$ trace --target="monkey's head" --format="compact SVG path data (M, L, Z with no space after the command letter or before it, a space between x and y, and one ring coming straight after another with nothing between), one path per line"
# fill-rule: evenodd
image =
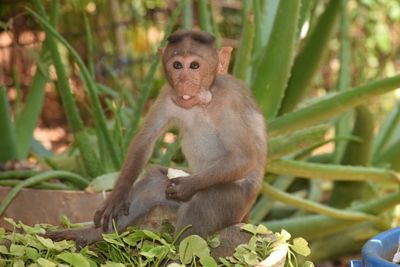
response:
M177 31L170 35L166 48L161 48L160 51L164 68L168 82L173 89L172 100L179 106L188 109L198 105L206 105L213 99L210 90L217 74L223 74L227 73L232 47L223 47L218 51L215 46L215 38L210 34L206 32L190 30L191 31Z

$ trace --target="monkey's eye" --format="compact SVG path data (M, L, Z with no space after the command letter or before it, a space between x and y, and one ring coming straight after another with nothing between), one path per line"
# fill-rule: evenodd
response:
M192 63L191 61L190 68L193 69L198 69L200 66L198 62L194 61Z
M182 63L178 61L175 61L173 64L173 68L178 69L182 69L183 67Z

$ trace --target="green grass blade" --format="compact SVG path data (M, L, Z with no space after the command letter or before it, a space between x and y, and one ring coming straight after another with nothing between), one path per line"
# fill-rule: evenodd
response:
M16 159L18 158L17 144L15 134L15 130L14 125L11 119L11 112L8 100L7 91L6 86L2 85L0 87L0 163L4 163L9 160Z
M350 88L351 82L351 46L349 36L349 29L350 21L347 9L348 0L340 0L340 46L341 44L340 53L340 66L339 75L336 87L336 91L340 92L346 90ZM337 122L335 136L343 136L351 134L352 126L351 128L352 118L351 113L344 113ZM335 163L339 163L341 160L346 149L347 141L337 141L335 147Z
M253 5L253 10L255 10L256 6L261 11L260 14L261 36L260 34L261 44L260 49L263 50L269 42L270 40L271 34L273 30L275 21L280 3L282 1L278 0L272 0L264 1L254 0L259 2L259 4ZM255 59L260 56L257 52L259 52L260 51L255 51L254 55ZM257 62L257 60L254 61Z
M16 136L18 144L18 153L19 159L23 159L27 158L32 143L33 133L40 115L44 101L45 91L45 86L48 81L47 72L51 62L50 58L50 53L48 50L49 44L46 38L40 58L40 63L37 64L36 72L30 87L29 93L27 94L23 108L16 118L15 122ZM57 1L53 0L52 2L50 19L51 23L54 27L57 23L58 11L58 6ZM42 66L38 67L41 62Z
M93 107L93 111L95 116L96 127L100 128L102 136L104 137L107 149L110 154L111 158L114 168L119 169L121 164L120 158L117 152L109 131L107 127L106 118L97 95L96 85L85 65L77 52L43 17L35 13L34 11L27 9L29 13L37 19L51 36L55 38L65 46L78 65L80 69L85 84ZM62 88L69 88L69 85L63 83ZM57 64L62 64L61 59ZM63 72L65 73L65 69Z
M254 21L249 17L245 19L242 30L242 35L240 41L239 47L236 52L236 56L233 71L233 75L242 81L247 82L248 80L249 69L251 61L251 56L254 32Z
M260 4L262 3L258 0L253 0L253 4L252 8L254 15L254 30L253 47L252 52L253 50L253 55L258 55L261 53L262 47L262 33L263 29L262 27L261 8ZM245 18L243 18L243 22Z
M315 103L291 113L284 115L269 122L269 132L271 136L275 135L288 133L294 131L314 125L333 118L341 113L349 110L354 107L364 103L369 99L381 94L394 90L400 86L400 75L366 83L353 89L338 93L329 95Z
M400 184L400 175L392 171L378 168L354 166L347 166L304 162L293 160L276 160L268 164L266 169L271 173L275 174L291 176L325 180L359 181L372 181L390 184Z
M301 32L302 28L309 17L310 15L311 9L315 0L301 0L301 6L299 20L297 35L299 36Z
M336 0L331 0L328 5L325 11L321 16L316 26L305 42L304 45L296 58L292 70L292 74L288 83L284 100L280 109L279 114L284 114L293 110L305 95L322 61L324 53L326 50L328 42L333 31L337 15L339 12L340 1Z
M277 113L285 93L285 89L287 84L293 59L296 34L300 5L300 0L293 0L291 1L280 1L270 39L265 50L253 72L253 81L252 88L255 96L266 118L269 119L273 118Z
M93 149L90 145L89 139L85 132L84 126L79 114L79 112L74 100L63 63L55 39L53 39L53 35L59 35L53 27L48 22L45 18L46 16L44 9L39 0L34 0L34 5L42 15L42 17L33 11L28 9L28 12L34 16L42 25L45 29L46 33L46 37L48 40L48 45L57 74L57 87L70 125L74 134L75 140L76 141L83 158L83 162L85 169L92 178L103 172L102 168Z
M210 3L210 8L211 18L210 16L211 22L212 34L214 35L215 39L216 46L217 48L221 47L221 38L219 28L216 19L217 18L216 11L216 3L212 1Z
M90 75L94 80L95 77L94 60L93 53L94 55L94 50L93 37L91 29L89 20L85 12L83 15L84 19L85 29L85 32L87 41L87 45L88 53L87 52L88 60L88 67Z
M21 87L21 83L19 75L17 71L16 65L13 65L12 68L12 73L13 81L16 92L16 97L14 107L15 105L15 117L17 118L21 111L21 93L22 95Z
M193 26L193 4L192 0L184 0L183 13L183 19L182 25L183 29L188 30L192 28Z
M206 31L211 33L212 31L210 16L210 13L208 7L208 0L198 0L199 16L199 21L201 30Z

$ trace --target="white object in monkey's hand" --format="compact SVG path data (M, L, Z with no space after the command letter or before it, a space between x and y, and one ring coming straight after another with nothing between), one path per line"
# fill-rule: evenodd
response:
M189 174L184 171L178 169L168 168L168 171L167 176L169 179L173 179L175 178L189 176Z

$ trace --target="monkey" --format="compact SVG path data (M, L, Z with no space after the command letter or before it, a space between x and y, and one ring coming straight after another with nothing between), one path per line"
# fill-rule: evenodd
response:
M192 226L183 236L195 234L205 237L227 227L241 222L246 216L261 190L265 169L267 146L267 137L265 120L253 97L249 88L241 81L227 73L232 47L216 48L215 39L210 33L197 30L178 30L169 36L167 46L160 49L161 59L167 81L130 144L124 164L112 191L101 208L95 212L93 227L50 232L45 235L55 240L72 239L83 246L101 239L101 234L112 231L113 220L118 231L129 226L156 206L169 206L177 209L177 218L175 234L188 225ZM167 168L154 166L145 170L145 166L150 157L157 139L174 125L179 129L181 147L189 166L190 176L167 179Z

